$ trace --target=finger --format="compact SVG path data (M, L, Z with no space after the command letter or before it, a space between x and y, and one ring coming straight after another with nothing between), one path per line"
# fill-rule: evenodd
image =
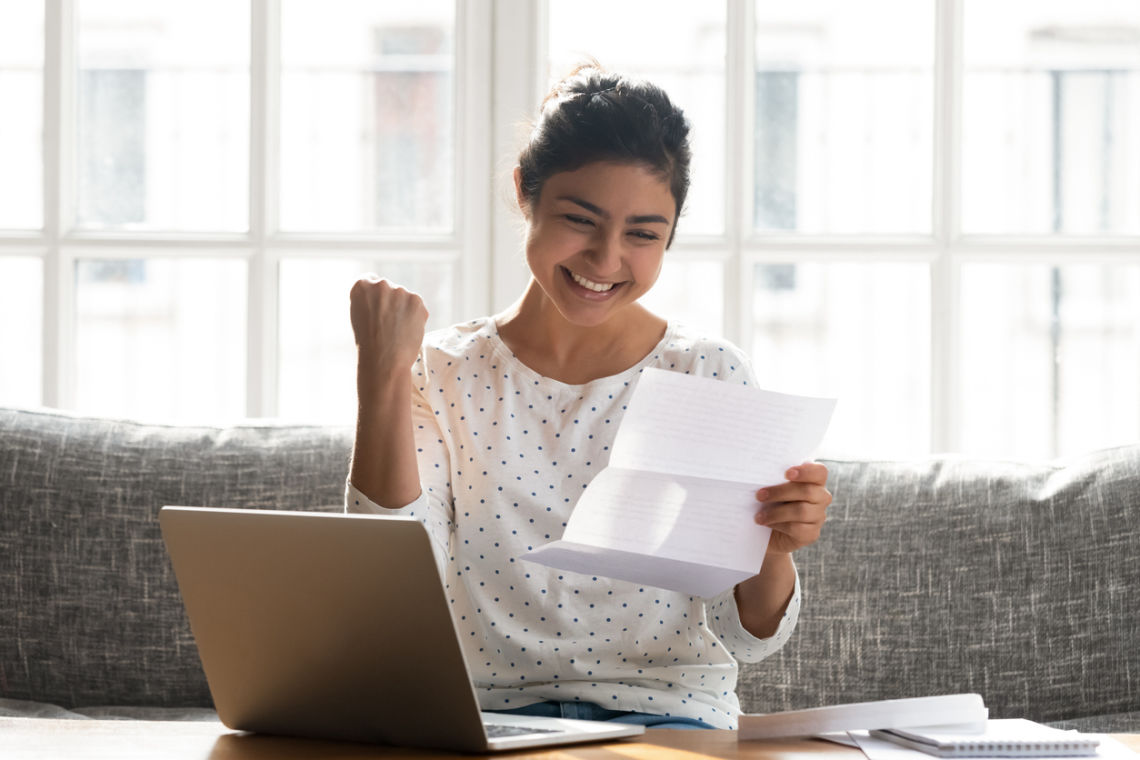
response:
M373 281L369 279L369 274L356 280L350 288L350 296L355 300L369 285Z
M821 524L826 520L826 507L817 504L806 502L795 502L776 505L765 505L758 510L754 518L756 523L772 527L778 524L788 523Z
M820 485L816 484L792 483L787 483L764 488L756 492L756 499L763 503L773 503L801 501L823 503L829 503L831 499L830 493Z
M776 532L788 535L819 535L822 525L817 522L808 522L788 521L786 522L779 522L766 526Z
M828 470L826 466L822 464L814 462L806 462L802 464L788 469L785 475L790 482L813 483L819 485L826 485L828 474Z

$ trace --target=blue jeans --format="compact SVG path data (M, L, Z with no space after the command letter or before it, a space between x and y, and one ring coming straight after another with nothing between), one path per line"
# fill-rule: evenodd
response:
M613 722L642 725L649 728L692 729L710 729L714 727L698 719L678 716L668 716L637 712L610 710L589 702L566 702L548 701L508 710L488 710L496 713Z

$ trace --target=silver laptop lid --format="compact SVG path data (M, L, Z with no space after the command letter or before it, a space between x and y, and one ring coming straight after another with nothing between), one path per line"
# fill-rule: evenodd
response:
M413 518L325 513L163 507L160 522L219 718L230 728L257 732L474 751L488 747L478 705L425 529Z

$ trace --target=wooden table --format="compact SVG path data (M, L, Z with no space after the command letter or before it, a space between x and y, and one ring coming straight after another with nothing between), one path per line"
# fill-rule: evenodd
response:
M182 722L0 718L0 756L6 760L253 760L351 760L448 757L472 757L440 752L234 733L218 722ZM861 751L818 740L738 743L735 731L649 729L643 737L618 741L497 754L504 758L540 758L547 760L696 760L711 758L750 760L861 760ZM1140 752L1140 733L1115 737L1135 751Z

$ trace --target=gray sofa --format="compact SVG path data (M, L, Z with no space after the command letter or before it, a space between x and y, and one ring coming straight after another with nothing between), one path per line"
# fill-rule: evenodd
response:
M964 692L982 693L994 717L1021 717L1093 731L1140 731L1140 445L1097 452L1062 462L1015 463L939 458L911 462L829 461L834 501L822 541L797 554L806 597L798 630L781 654L744 670L739 690L745 710L757 712L885 698ZM0 715L143 718L212 718L211 701L159 531L156 510L164 504L340 511L352 429L308 426L169 427L29 410L0 409Z

